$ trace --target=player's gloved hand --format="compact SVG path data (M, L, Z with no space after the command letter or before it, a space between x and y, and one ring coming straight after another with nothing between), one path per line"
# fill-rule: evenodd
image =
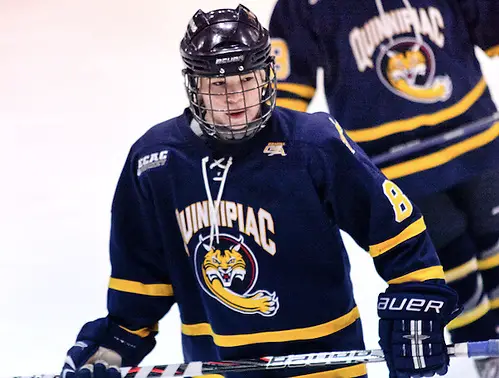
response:
M68 351L61 374L61 378L121 378L119 366L135 366L155 347L155 341L154 337L157 332L151 332L145 338L129 332L119 326L108 318L101 318L84 325L77 338L75 345Z
M443 375L447 372L449 361L444 336L444 326L462 311L457 305L458 301L457 293L445 284L435 284L420 282L411 282L397 285L390 285L385 293L380 294L378 299L379 331L380 341L390 373L390 378L431 377L436 374Z

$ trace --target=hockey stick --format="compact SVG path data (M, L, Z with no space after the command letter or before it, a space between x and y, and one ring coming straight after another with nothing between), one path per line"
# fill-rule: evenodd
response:
M210 362L195 362L141 367L121 368L121 374L123 378L147 378L188 377L212 374L221 374L231 372L239 372L290 368L308 366L320 367L320 366L378 362L384 361L383 352L378 349L373 350L341 351L303 354L273 357L264 357L256 359ZM462 343L446 346L449 356L480 357L499 357L499 339L486 341ZM17 376L12 378L59 378L59 375L35 375L37 376L25 377Z
M429 148L434 146L439 145L460 137L466 137L472 134L480 132L492 126L494 122L499 120L499 111L489 116L480 119L462 126L456 129L436 136L402 145L392 147L388 152L377 155L371 158L374 164L378 165L386 163Z

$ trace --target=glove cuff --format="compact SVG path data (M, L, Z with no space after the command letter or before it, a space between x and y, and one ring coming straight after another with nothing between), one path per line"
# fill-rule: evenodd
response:
M445 284L414 283L410 283L397 285L390 285L385 293L381 293L378 298L378 314L381 319L403 319L426 320L441 320L444 325L453 319L461 311L457 306L458 297L456 292Z
M97 346L106 348L116 352L122 357L122 366L137 366L142 360L154 347L156 343L154 336L158 332L151 332L148 336L144 337L128 332L117 324L107 317L98 319L92 322L85 324L77 337L77 341L81 341L86 342L90 341L96 344Z

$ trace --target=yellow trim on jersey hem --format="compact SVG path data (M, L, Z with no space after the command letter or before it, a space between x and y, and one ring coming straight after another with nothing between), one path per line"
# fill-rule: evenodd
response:
M434 266L417 270L402 276L395 278L386 282L389 284L399 284L407 282L421 282L432 279L444 279L444 274L442 266L438 265L439 266Z
M496 299L493 299L489 301L490 309L494 309L494 310L498 308L499 308L499 298L494 298Z
M369 246L369 253L373 258L383 254L388 251L392 249L403 242L423 232L426 228L423 217L421 217L407 227L401 232L397 235L383 242L373 245Z
M499 266L499 253L492 256L482 260L478 260L477 266L478 265L478 270L488 270L496 267Z
M387 178L392 180L422 171L437 167L450 161L455 158L468 152L483 146L491 142L499 136L499 122L497 122L487 130L472 137L436 152L431 154L388 167L381 169Z
M492 47L486 50L485 52L489 57L493 57L499 55L499 45Z
M472 259L463 264L444 272L445 276L445 281L448 283L456 281L463 278L476 271L477 271L478 267L476 258L472 258Z
M159 328L158 323L155 323L152 328L147 328L149 327L138 329L140 330L131 330L125 327L120 325L119 327L130 333L138 336L142 338L144 338L150 335L152 331L153 332L158 332Z
M349 130L348 134L353 141L358 142L364 142L376 140L387 136L413 130L423 126L434 126L465 113L483 94L487 86L483 76L473 89L463 97L460 101L449 107L431 114L423 114L411 118L389 122L384 124L364 129L356 130Z
M330 335L339 331L354 323L360 316L358 308L354 307L351 311L344 315L329 322L314 326L287 330L262 332L247 334L224 335L216 334L208 323L188 324L182 324L182 333L187 336L211 336L215 344L222 347L234 347L259 343L276 342L284 342L314 339Z
M306 111L308 106L308 102L303 100L296 99L278 98L276 104L278 106L293 110L304 112Z
M472 323L484 316L490 309L490 305L488 300L485 296L480 304L476 307L460 315L450 322L447 326L447 330L452 330L463 327Z
M347 377L351 378L360 377L367 374L367 369L365 364L356 365L342 368L341 368L330 371L320 372L310 374L295 376L291 378L343 378Z
M166 284L144 284L140 282L121 279L110 277L109 288L114 290L136 294L151 296L173 296L173 290L172 285Z
M283 83L279 82L277 85L277 89L283 91L289 92L304 98L308 99L312 99L315 94L316 89L313 87L308 85L292 83Z

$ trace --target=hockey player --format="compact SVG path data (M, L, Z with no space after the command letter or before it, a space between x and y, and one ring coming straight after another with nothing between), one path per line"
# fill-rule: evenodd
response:
M499 152L499 123L489 123L490 127L457 137L465 124L492 115L496 110L474 52L474 47L479 45L489 56L499 55L499 0L363 0L351 1L326 0L278 0L269 24L278 75L278 105L304 111L315 93L317 68L323 66L325 93L330 111L351 137L378 165L389 180L393 180L418 206L423 214L446 274L446 280L458 293L465 311L448 326L454 342L497 338L499 330ZM487 369L497 369L499 378L499 360L476 361L484 377ZM440 138L438 145L417 151L416 144L425 145L427 138ZM412 148L414 153L403 156L403 151Z
M268 32L248 9L241 5L234 9L220 9L205 13L199 10L189 23L181 45L186 89L190 105L182 115L153 127L132 146L116 190L112 208L110 252L112 269L108 295L108 316L85 324L68 353L62 377L117 377L119 371L111 366L135 366L153 349L159 321L177 302L182 322L183 351L186 361L205 361L364 348L359 313L353 298L347 255L338 230L343 228L372 255L378 272L390 285L379 297L381 343L393 376L445 374L449 360L443 339L443 327L458 313L456 293L443 282L443 271L419 211L393 182L387 180L335 121L325 113L310 114L275 108L276 79ZM365 364L335 367L313 367L240 374L245 377L366 377Z

